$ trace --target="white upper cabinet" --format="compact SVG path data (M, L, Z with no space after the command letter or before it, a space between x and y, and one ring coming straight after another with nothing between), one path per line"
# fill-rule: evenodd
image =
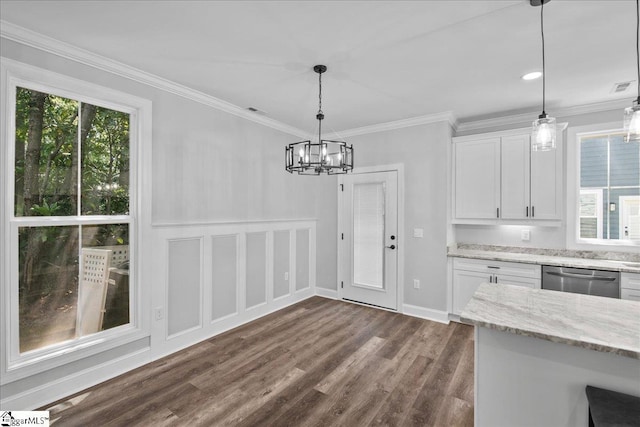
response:
M494 138L470 141L463 144L454 145L455 167L455 218L472 219L495 219L499 217L500 197L500 138Z
M528 134L501 138L501 218L506 219L529 219L530 199L530 138Z
M558 132L557 149L544 152L532 152L530 145L530 129L524 129L454 138L453 185L454 223L507 224L530 223L557 225L562 218L563 151L562 128Z

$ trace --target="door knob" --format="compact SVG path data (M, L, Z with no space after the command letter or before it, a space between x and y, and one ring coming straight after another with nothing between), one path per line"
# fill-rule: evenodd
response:
M395 245L391 245L389 246L385 246L388 248L394 250L396 248Z
M391 240L395 240L396 236L395 238L395 235L391 235L390 238Z

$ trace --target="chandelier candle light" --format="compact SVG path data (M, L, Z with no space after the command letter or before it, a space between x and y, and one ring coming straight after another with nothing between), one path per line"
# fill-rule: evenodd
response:
M543 96L542 111L537 120L533 122L532 137L532 142L531 147L532 151L548 151L556 148L556 122L555 118L551 117L545 112L546 92L545 50L544 33L544 23L543 18L544 4L551 0L530 0L531 6L541 6L541 27L542 49L542 67L543 89Z
M324 115L322 111L322 75L328 68L323 65L316 65L313 69L319 76L319 108L315 118L318 120L318 138L317 142L308 140L292 143L285 147L285 160L286 170L291 173L296 172L303 175L318 175L325 173L330 175L337 174L344 174L353 169L353 147L341 141L327 140L323 140L321 134Z
M631 107L626 108L624 114L624 143L635 142L640 142L640 8L639 1L636 0L636 51L638 96Z

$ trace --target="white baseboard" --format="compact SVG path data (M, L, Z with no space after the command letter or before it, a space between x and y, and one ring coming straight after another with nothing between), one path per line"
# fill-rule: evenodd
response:
M424 319L435 321L440 323L449 324L449 316L447 312L407 304L403 304L402 309L403 314Z
M335 290L323 288L316 286L315 291L315 295L331 299L338 299L338 294L337 290Z
M137 351L61 378L32 388L4 399L0 400L0 409L5 410L31 410L42 407L64 397L69 396L151 362L149 348L145 348Z

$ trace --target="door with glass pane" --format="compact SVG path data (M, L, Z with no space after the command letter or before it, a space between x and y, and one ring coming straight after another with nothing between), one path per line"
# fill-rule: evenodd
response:
M369 304L391 309L397 309L397 276L398 250L397 227L397 171L345 175L341 183L343 183L341 218L341 266L341 294L343 299Z

